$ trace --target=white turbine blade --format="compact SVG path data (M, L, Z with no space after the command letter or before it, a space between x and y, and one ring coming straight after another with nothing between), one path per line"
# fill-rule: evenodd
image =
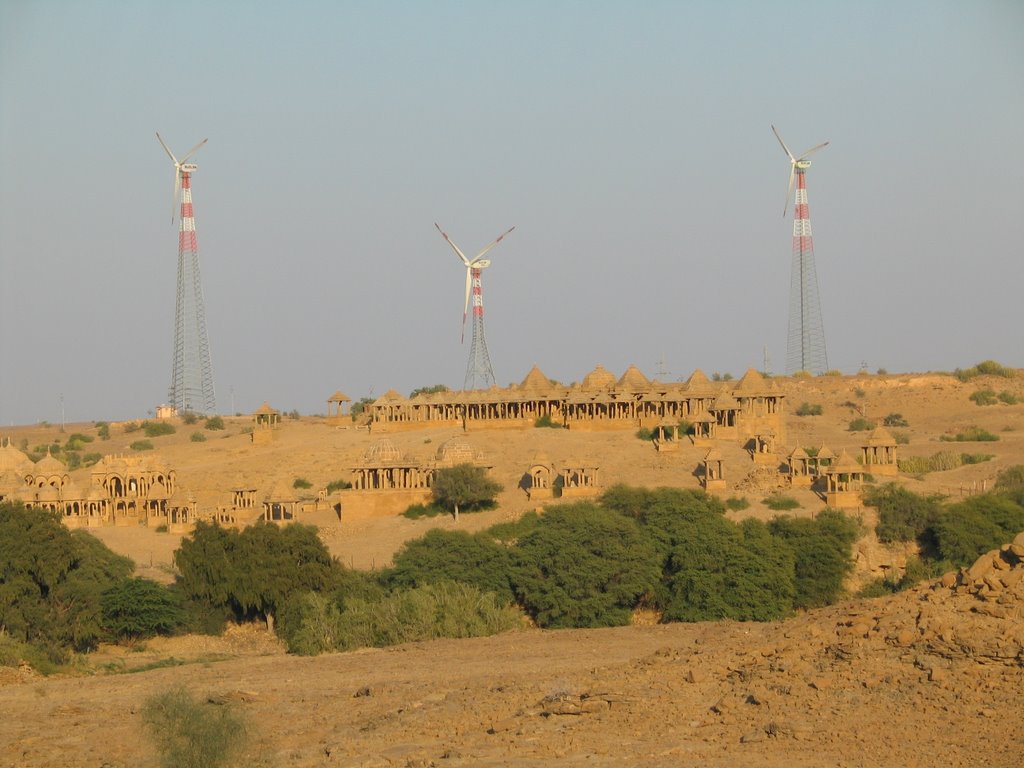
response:
M181 163L187 162L201 147L207 143L208 139L204 139L187 152L186 155L182 158Z
M497 238L497 239L487 246L477 254L473 261L474 263L478 260L493 248L507 235L516 228L512 227Z
M788 202L792 194L794 180L795 174L795 163L791 167L791 172L789 178L786 200L784 207L783 217L785 218L788 207Z
M462 326L462 336L461 343L464 343L464 338L465 326L467 317L470 298L472 277L471 269L467 264L466 282L465 299L464 312Z
M792 162L796 162L796 159L788 148L778 132L772 124L772 130L785 152Z
M171 223L173 224L177 207L180 188L180 172L176 167L175 172L173 191Z
M799 156L798 160L802 160L806 158L815 152L829 145L830 142L827 141L806 151Z
M470 262L459 248L439 226L435 221L435 226L449 245L453 248L464 264L468 267Z
M157 131L156 135L160 143L169 157L175 164L177 167L178 162L174 155L160 136L160 135Z

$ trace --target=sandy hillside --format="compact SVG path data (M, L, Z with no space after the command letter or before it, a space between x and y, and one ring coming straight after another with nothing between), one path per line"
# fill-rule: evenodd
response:
M85 661L86 677L40 678L27 669L0 669L0 766L131 766L156 764L138 712L146 697L176 685L244 711L250 722L251 765L304 766L652 765L891 766L1020 765L1024 747L1024 567L1011 552L958 576L886 599L854 601L771 624L722 623L553 632L530 630L479 640L445 641L311 658L290 657L260 628L235 628L222 638L157 638L140 649L107 648ZM864 435L846 430L850 419L901 413L910 426L894 429L908 439L899 454L928 456L942 449L993 455L990 461L899 481L918 492L966 493L991 483L1000 469L1024 462L1024 405L976 406L968 397L977 389L1009 390L1024 399L1024 377L963 382L942 374L778 380L788 395L787 447L822 445L856 452ZM599 460L603 483L698 487L694 472L703 452L687 444L676 454L660 455L632 434L535 429L518 432L470 432L465 439L488 456L504 489L497 509L460 519L336 521L320 516L322 538L344 563L360 568L383 567L402 543L434 526L477 530L532 508L517 484L536 452L545 451L556 463L571 456ZM157 452L178 474L179 483L211 504L241 476L265 488L279 478L305 477L317 488L342 477L378 435L330 426L316 417L285 421L276 443L251 446L244 419L228 419L225 432L206 432L206 442L190 442L196 428L179 424L177 434L153 439ZM107 544L134 557L142 574L172 579L171 556L179 538L138 527L97 530ZM747 515L771 516L761 502L766 489L735 490L753 465L740 449L724 445L729 492L750 499ZM426 458L455 432L430 430L386 435L403 451ZM868 536L856 546L861 577L899 557ZM938 438L973 425L999 435L995 443L945 443ZM52 427L36 426L4 432L35 447L62 435ZM89 449L113 454L139 437L114 424L110 441L94 441ZM823 503L808 491L795 491L804 516L820 510ZM823 416L799 418L792 413L801 402L823 405ZM172 659L181 666L123 673ZM96 433L93 424L68 425L67 432ZM74 479L85 486L89 472L79 470ZM870 527L872 510L860 512Z

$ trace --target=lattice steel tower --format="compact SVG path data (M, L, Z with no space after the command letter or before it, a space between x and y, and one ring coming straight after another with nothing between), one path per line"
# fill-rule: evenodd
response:
M464 382L463 390L485 389L495 384L495 379L487 347L484 330L484 318L481 275L483 269L473 268L468 271L471 276L472 312L472 328L471 347Z
M168 394L169 401L179 412L188 411L211 415L216 409L216 401L209 341L207 332L190 182L191 176L198 168L195 164L186 162L207 142L206 138L194 147L179 162L157 133L158 139L175 165L174 196L172 203L172 223L181 190L175 325L171 382Z
M773 126L775 134L791 162L791 168L786 203L796 181L793 234L790 301L786 371L791 374L801 370L820 375L828 370L828 365L807 197L805 173L812 163L805 158L829 144L825 142L806 151L795 158Z
M464 381L464 390L485 389L496 383L486 343L484 328L484 311L482 293L482 270L489 266L491 261L481 258L515 228L510 228L482 250L471 261L435 222L435 226L466 266L466 287L463 320L463 343L465 326L471 299L472 299L472 329L471 348Z

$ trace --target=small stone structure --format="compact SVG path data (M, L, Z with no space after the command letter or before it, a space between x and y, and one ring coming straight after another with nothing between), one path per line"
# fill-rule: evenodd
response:
M336 421L342 421L350 418L350 413L345 404L352 402L350 398L340 390L336 390L327 400L327 416L328 420Z
M804 448L798 446L789 455L787 459L788 467L788 475L790 486L797 488L810 488L814 482L816 474L812 470L811 460Z
M679 427L678 423L662 423L654 428L654 437L653 441L657 452L677 452L679 449L679 444L678 437Z
M703 473L701 479L701 484L706 490L710 491L725 490L727 486L724 475L723 458L721 453L716 447L708 451L703 460Z
M886 476L894 476L898 474L897 457L896 459L897 444L895 438L883 426L879 426L870 433L865 444L861 447L862 453L862 462L866 472Z
M864 476L864 469L844 450L835 461L825 470L826 487L825 498L827 506L838 509L855 509L863 506L862 491Z
M253 445L263 445L271 443L276 437L276 431L281 423L281 413L273 408L266 401L252 414L253 424L253 430L251 434L251 440Z
M534 459L528 471L529 483L526 490L528 497L531 501L536 500L549 499L553 498L553 488L554 470L553 465L547 455L540 452Z
M560 497L567 498L588 497L597 495L602 491L599 477L599 467L595 462L583 461L576 458L568 458L561 472L561 478Z

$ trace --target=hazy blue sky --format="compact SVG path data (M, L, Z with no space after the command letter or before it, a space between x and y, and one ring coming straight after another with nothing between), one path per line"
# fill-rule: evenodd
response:
M769 127L774 122L795 152L829 139L807 176L829 362L841 370L947 370L989 358L1024 367L1024 4L1018 1L835 2L294 2L263 6L240 2L44 2L1 0L0 13L0 425L59 420L62 393L68 420L140 417L167 397L172 349L178 231L168 222L173 169L153 134L157 129L179 154L207 136L192 186L219 409L249 411L266 399L278 408L320 413L337 387L354 397L438 383L460 388L470 348L459 341L465 271L432 226L436 221L473 254L510 225L518 228L496 249L484 283L488 344L499 383L520 381L533 363L565 383L579 379L599 362L618 374L632 362L653 377L663 361L670 377L761 368L765 346L775 372L785 368L792 223L781 217L789 166Z

